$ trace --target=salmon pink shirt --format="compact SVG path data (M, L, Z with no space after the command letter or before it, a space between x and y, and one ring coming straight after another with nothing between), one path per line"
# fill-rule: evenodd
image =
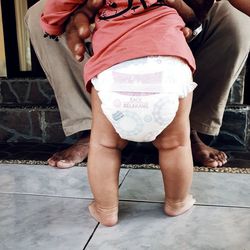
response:
M84 67L84 80L88 91L91 91L91 79L106 69L121 62L132 59L149 56L175 56L180 58L186 62L194 72L195 68L195 60L183 34L182 29L185 25L182 19L174 9L169 7L158 1L154 0L117 0L111 1L107 0L105 5L99 12L95 20L95 29L92 37L93 55L87 62ZM41 19L41 25L44 31L51 35L61 35L64 31L65 23L69 17L83 2L78 0L48 0L46 3Z

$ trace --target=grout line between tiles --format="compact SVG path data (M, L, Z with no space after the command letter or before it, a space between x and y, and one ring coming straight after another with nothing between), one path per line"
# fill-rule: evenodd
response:
M12 195L29 196L45 197L50 198L57 197L55 198L70 199L87 200L90 201L94 199L90 197L78 197L68 196L50 195L43 194L25 193L6 192L0 192L0 196L2 194ZM235 208L239 208L250 209L250 206L227 205L215 204L209 204L195 203L194 206L207 207L222 207ZM165 202L161 201L156 201L142 200L124 199L119 199L120 202L128 202L137 203L135 202L142 203L153 203L151 204L158 203L162 204Z
M101 224L98 222L90 236L85 245L83 249L84 250L86 249L89 243L94 235L94 234L99 226Z
M120 185L119 183L119 189L123 183L130 172L131 170L130 168L126 173L122 180L121 181Z
M42 194L26 193L10 192L0 192L0 196L2 194L14 195L33 196L46 197L50 198L54 197L59 198L76 199L89 200L93 200L93 198L89 197L79 197L69 196L53 195Z
M199 203L195 203L194 206L198 206L203 207L201 206L208 207L222 207L235 208L239 208L250 209L250 206L245 206L229 205L212 204L205 204ZM162 204L165 202L161 201L156 201L140 200L124 199L123 199L118 200L124 202L128 202L137 203L135 202L142 203L151 203L153 204L158 203Z
M193 205L196 205L194 206L207 207L220 207L224 208L222 207L231 208L237 208L250 209L250 206L244 206L232 205L228 205L212 204L204 204L198 203Z

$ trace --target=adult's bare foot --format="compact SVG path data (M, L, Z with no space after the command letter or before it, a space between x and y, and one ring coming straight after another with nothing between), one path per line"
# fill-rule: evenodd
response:
M195 163L209 168L214 168L223 166L227 161L227 155L223 152L208 146L204 144L195 130L191 130L191 143L193 159Z
M50 158L47 161L50 166L60 168L70 168L86 159L88 155L89 145L89 135L85 137L80 139L74 144L68 148L62 151L56 153Z

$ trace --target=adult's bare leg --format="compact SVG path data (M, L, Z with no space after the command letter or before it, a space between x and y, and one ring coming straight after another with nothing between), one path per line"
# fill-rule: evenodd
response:
M67 47L64 36L61 37L59 42L43 38L43 32L40 27L39 20L45 0L40 0L28 10L25 19L26 24L30 34L31 41L40 63L54 91L60 112L63 128L66 136L68 136L81 131L89 131L91 127L91 111L90 98L88 94L84 89L84 84L82 78L82 74L83 64L76 61ZM52 157L48 159L48 164L55 167L64 168L71 167L85 159L88 155L89 133L85 133L84 137L80 139L73 145L67 149L60 152L55 153Z
M249 54L250 40L250 33L245 31L249 29L250 22L250 18L237 10L230 5L228 1L222 0L214 5L204 23L203 31L196 39L192 41L190 45L196 59L197 69L193 79L199 84L194 92L193 101L190 118L192 131L191 136L193 158L196 163L209 167L216 167L221 166L227 162L227 157L225 153L214 148L210 147L203 143L197 132L202 134L215 136L218 135L222 122L223 116L229 93L231 87L237 78L243 67Z

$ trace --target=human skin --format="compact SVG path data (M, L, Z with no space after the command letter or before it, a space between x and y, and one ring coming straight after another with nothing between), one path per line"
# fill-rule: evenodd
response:
M233 6L249 16L250 16L250 1L248 0L229 0L229 1Z
M90 214L99 222L103 225L108 226L114 226L118 221L118 217L119 191L118 187L119 181L119 173L121 161L121 152L127 144L127 141L121 138L115 130L104 114L101 107L101 101L96 90L92 87L91 96L93 118L88 159L88 173L89 181L93 195L94 200L89 207ZM165 195L165 201L164 210L167 215L172 216L177 216L186 212L193 206L195 199L189 194L192 182L193 169L193 165L190 140L190 135L189 113L191 108L192 98L192 93L189 93L186 97L179 100L179 107L174 119L157 137L153 142L154 146L158 149L159 155L159 163L163 179Z
M72 53L76 60L80 62L84 60L85 47L84 42L87 38L91 37L91 28L90 24L94 21L94 17L97 12L104 4L103 0L93 0L89 1L72 16L66 28L66 38L67 44ZM206 16L206 14L211 6L214 0L198 0L194 1L186 0L165 0L165 3L172 8L176 9L179 14L187 24L191 24L192 25ZM188 41L192 36L192 30L187 27L183 28L183 33ZM195 12L194 10L186 4L188 3L195 8ZM202 9L203 3L205 3L206 8ZM201 12L198 18L195 13ZM192 3L197 2L194 4Z
M91 37L91 30L90 25L93 21L96 13L103 5L103 0L88 0L82 8L75 12L73 16L70 19L66 27L66 39L68 46L76 60L80 62L84 60L85 47L84 40ZM76 163L80 162L86 158L88 154L88 145L89 137L78 140L79 148L78 145L69 148L61 152L54 154L48 161L49 165L62 168L66 168L74 166ZM197 134L192 141L193 154L195 157L196 161L201 162L204 166L213 167L221 166L226 163L227 159L226 154L205 145L199 138ZM164 0L171 7L175 8L182 17L186 23L191 23L197 20L193 10L182 0ZM192 30L185 26L182 31L188 41L192 37ZM198 5L205 1L213 2L213 0L193 0L196 1ZM192 2L192 0L185 0L187 2ZM81 144L87 145L81 148ZM207 15L205 11L203 15Z

